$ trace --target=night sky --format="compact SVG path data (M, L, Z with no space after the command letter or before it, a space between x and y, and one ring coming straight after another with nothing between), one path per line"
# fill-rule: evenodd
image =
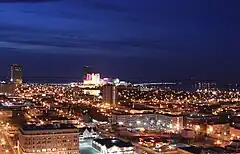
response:
M4 77L8 76L9 64L16 63L23 65L23 75L25 78L36 77L60 77L77 80L81 80L83 72L83 65L91 65L104 76L115 77L136 82L147 81L179 80L184 79L193 78L205 80L205 79L229 82L240 82L240 0L0 0L0 77Z

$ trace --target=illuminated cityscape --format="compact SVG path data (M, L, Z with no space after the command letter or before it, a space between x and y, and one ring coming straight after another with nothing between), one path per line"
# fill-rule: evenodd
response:
M89 0L0 0L0 129L0 154L240 154L240 72L238 66L240 66L240 0Z
M118 80L106 79L100 79L100 73L85 73L82 82L75 82L59 84L53 83L37 84L39 83L12 83L2 82L0 86L8 88L1 88L2 94L0 98L1 104L0 118L1 122L1 147L2 153L24 154L45 153L70 153L68 154L89 153L136 153L140 154L171 153L177 154L188 153L193 153L197 150L203 153L238 153L240 140L240 94L238 89L219 89L214 82L214 87L206 86L201 85L212 85L212 83L198 83L191 86L196 89L192 91L176 90L176 85L180 85L183 83L151 83L135 84Z

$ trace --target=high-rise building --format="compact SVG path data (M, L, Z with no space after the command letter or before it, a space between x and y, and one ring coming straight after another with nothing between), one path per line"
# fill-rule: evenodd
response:
M100 83L100 74L98 73L91 73L90 75L90 73L86 75L86 79L84 80L84 84L95 85L99 85Z
M15 94L14 93L15 88L15 84L11 83L1 82L0 85L0 94L11 95Z
M90 66L85 65L84 68L84 76L83 80L87 80L87 75L90 74L95 73L92 71L92 67Z
M12 83L21 84L22 84L22 67L20 65L16 64L13 64L12 63L10 72L11 76L10 80Z
M102 89L102 94L103 102L106 103L113 105L116 105L117 101L117 87L115 85L111 84L107 84L103 86Z
M19 130L19 148L20 154L37 154L35 153L44 154L79 154L79 129L73 126L74 125L64 124L56 124L54 125L40 125L42 126L34 125L30 125L22 126Z

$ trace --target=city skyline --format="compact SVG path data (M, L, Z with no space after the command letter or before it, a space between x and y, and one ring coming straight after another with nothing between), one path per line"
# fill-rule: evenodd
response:
M0 1L0 16L1 20L0 24L1 28L0 33L0 49L2 55L0 59L0 77L6 76L7 68L10 63L17 63L22 65L24 69L24 76L43 76L54 77L58 76L66 78L81 76L82 66L87 64L97 66L104 76L117 77L127 80L139 82L148 80L153 81L176 80L195 78L202 80L213 80L234 83L239 83L240 74L236 66L240 65L238 60L239 54L239 46L236 40L239 39L239 24L238 18L240 13L237 7L239 3L238 1L216 1L198 0L193 2L189 0L171 2L154 0L146 4L143 0L133 1L100 1L96 0L90 1L65 0L53 1L48 0L40 1L23 0L21 1Z
M240 0L87 0L0 0L0 140L0 154L129 154L161 154L165 153L180 154L198 154L223 153L240 154L240 73L239 68L240 46L238 42L240 38Z
M101 73L99 67L84 65L81 70L77 76L39 76L33 75L27 76L22 75L22 71L24 68L19 64L10 64L8 70L8 74L7 72L4 76L0 76L0 80L3 82L13 82L13 74L14 66L15 66L19 67L20 71L20 73L18 77L20 79L21 77L21 84L24 80L25 83L65 83L76 82L80 82L84 83L87 79L87 75L91 75L94 74L99 76L99 81L102 80L110 79L110 80L114 79L118 79L119 81L119 77L115 76L111 76L105 75L100 77ZM138 80L137 78L128 78L126 81L122 80L125 82L133 83L138 84L142 83L142 84L146 83L153 84L168 84L168 83L172 84L172 83L184 86L190 86L195 87L196 84L214 84L216 87L221 88L237 88L239 87L239 83L235 82L230 82L226 81L222 82L218 80L203 79L197 78L176 79L172 80L168 79L169 80L154 80L156 81L143 79ZM25 73L28 74L30 73Z

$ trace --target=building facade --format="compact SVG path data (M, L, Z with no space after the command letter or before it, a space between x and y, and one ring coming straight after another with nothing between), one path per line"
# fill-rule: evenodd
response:
M95 128L85 127L81 128L80 129L80 135L79 140L80 142L86 140L84 139L89 139L98 138L99 137L98 133L97 133Z
M13 95L15 90L15 84L13 83L6 83L2 82L1 84L0 82L0 94L9 95Z
M112 124L117 124L121 126L125 126L131 128L143 128L147 129L152 126L156 122L156 118L157 118L156 114L116 114L111 116L113 117L110 120Z
M178 115L164 114L158 114L157 117L157 124L159 127L159 128L164 130L169 131L175 132L180 131L183 129L183 117L182 115Z
M240 140L240 123L239 125L231 126L230 128L231 140Z
M103 103L107 103L112 105L116 105L117 101L117 87L115 85L109 84L107 84L103 86L102 89L102 93Z
M20 84L22 84L23 80L22 79L22 67L21 66L17 64L12 64L14 65L11 65L10 75L11 75L10 81L13 83Z
M83 83L86 85L93 85L98 86L100 83L101 79L100 78L100 74L98 73L88 73L90 74L86 74L86 79L84 79Z
M112 115L111 120L110 118L110 123L120 125L118 126L123 126L131 128L143 128L148 130L149 129L156 129L160 130L160 129L168 131L181 131L179 130L183 129L183 116L179 115L172 115L160 114L150 113L146 113L144 114L118 114Z
M230 136L229 137L230 133L230 124L228 123L215 123L213 124L208 124L206 128L206 132L208 136L216 139L227 140L231 139L229 138Z
M43 125L39 126L35 125L26 125L20 128L19 131L19 148L20 154L79 154L79 130L75 127L73 125L61 124L59 125Z
M122 141L123 140L115 139L94 139L92 143L92 147L96 149L100 154L134 154L135 152L134 146L131 143Z

